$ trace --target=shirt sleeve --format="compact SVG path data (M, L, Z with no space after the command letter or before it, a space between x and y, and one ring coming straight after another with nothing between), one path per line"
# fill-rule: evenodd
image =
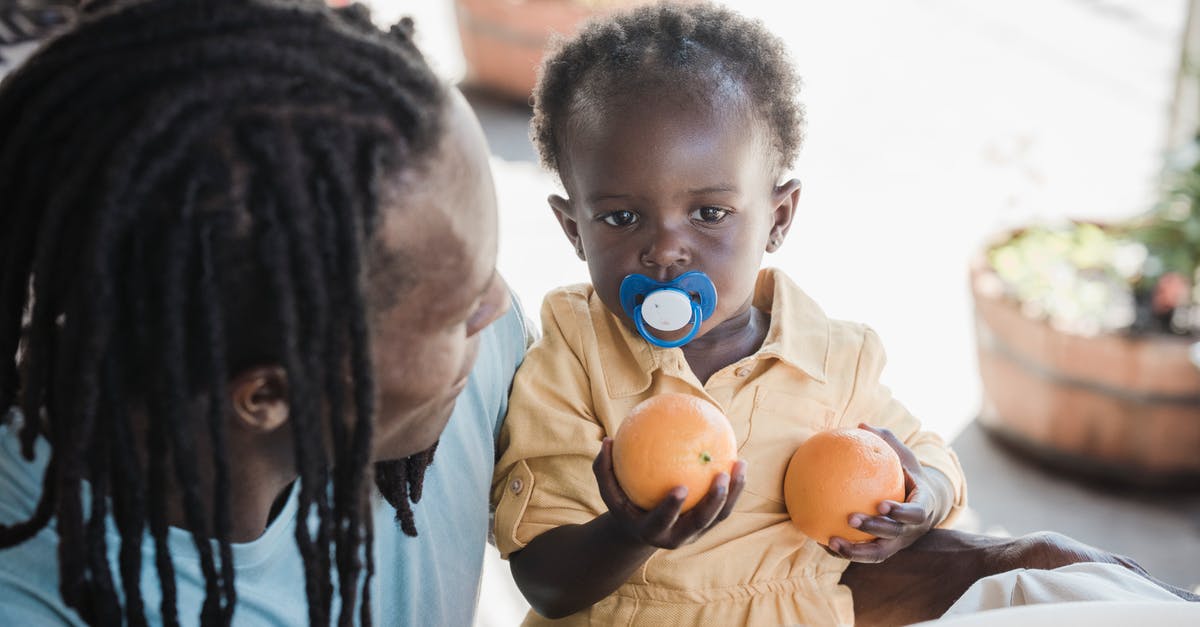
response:
M472 374L480 376L484 382L483 387L497 400L488 404L493 443L498 440L507 409L511 387L515 373L536 336L537 331L528 318L516 293L510 290L510 308L508 312L484 331L480 352Z
M948 526L966 506L966 492L965 477L957 456L944 440L934 432L922 430L920 421L892 396L891 391L880 383L880 376L886 363L886 355L881 341L875 331L863 326L863 337L852 390L842 420L843 426L854 426L861 422L890 430L912 450L922 465L939 471L949 479L953 489L953 504L947 516L938 526Z
M498 443L498 461L493 477L491 504L495 508L494 539L502 557L506 558L540 534L561 525L586 523L605 511L591 468L606 431L595 417L589 380L581 360L567 338L580 336L580 327L569 302L548 298L542 310L543 336L531 347L514 380L508 411Z
M511 302L511 307L515 312L520 321L523 344L523 351L528 350L540 335L540 333L534 321L526 313L523 304L516 293L510 290Z

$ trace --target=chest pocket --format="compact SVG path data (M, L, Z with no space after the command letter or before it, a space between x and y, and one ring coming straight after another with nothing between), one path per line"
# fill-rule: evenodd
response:
M747 460L747 482L737 506L738 511L776 513L785 511L783 495L783 481L788 462L797 447L815 432L831 428L836 423L836 412L825 404L809 397L760 386L756 391L754 405L750 418L748 432L739 449L739 456Z

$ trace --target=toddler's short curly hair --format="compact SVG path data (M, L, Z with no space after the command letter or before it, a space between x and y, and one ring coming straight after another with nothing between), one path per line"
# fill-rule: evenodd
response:
M651 86L700 95L728 80L738 86L768 129L777 160L774 165L783 171L791 166L802 144L804 113L797 96L801 85L782 40L760 23L726 8L706 3L673 4L668 2L647 6L588 23L577 36L561 41L544 61L534 95L534 113L530 132L544 166L559 174L564 130L574 107L580 104L599 104L620 90Z

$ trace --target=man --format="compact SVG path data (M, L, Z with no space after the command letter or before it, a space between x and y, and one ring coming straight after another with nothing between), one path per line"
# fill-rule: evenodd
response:
M0 407L16 407L0 434L0 607L2 624L327 624L331 622L457 621L470 615L471 597L456 607L441 601L462 572L477 570L486 528L486 487L492 434L524 342L518 313L508 314L510 293L496 272L496 208L483 137L464 99L438 81L411 42L411 23L382 34L357 10L333 12L314 2L180 0L100 3L5 80L0 101ZM458 398L460 406L430 485L449 508L413 514L427 467ZM462 591L477 587L477 571Z

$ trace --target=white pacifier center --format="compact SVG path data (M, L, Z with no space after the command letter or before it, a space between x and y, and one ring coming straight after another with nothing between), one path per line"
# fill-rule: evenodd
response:
M646 324L660 331L675 331L685 327L693 318L693 308L691 299L684 293L676 289L659 289L647 295L641 306L641 314Z

